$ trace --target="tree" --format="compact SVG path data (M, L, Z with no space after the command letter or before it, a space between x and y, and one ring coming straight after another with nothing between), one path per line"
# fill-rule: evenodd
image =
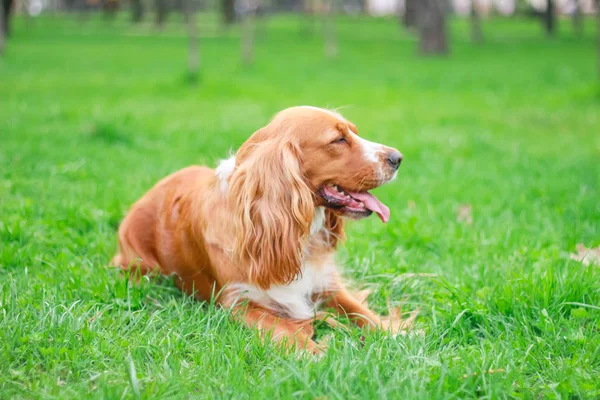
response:
M481 43L483 40L483 35L481 25L481 21L479 11L477 5L477 0L472 0L471 5L470 19L471 21L471 40L475 43Z
M337 43L335 32L335 0L326 0L325 7L325 16L323 34L324 32L325 53L325 57L332 58L336 56L338 52L338 48Z
M543 15L544 25L547 36L554 36L556 30L555 9L555 5L554 0L547 0L547 4L546 9Z
M115 17L118 11L120 5L118 0L104 0L102 3L103 11L104 9L105 18L112 19Z
M235 0L222 0L221 4L222 6L222 19L225 24L230 25L234 23L236 19L235 10Z
M131 11L132 13L131 18L132 22L136 23L141 22L142 18L143 18L144 10L142 0L131 0Z
M431 54L439 54L437 55L447 54L449 50L448 46L445 16L445 10L440 0L418 0L417 17L419 36L419 49L421 53L426 55Z
M162 28L163 27L167 17L168 11L168 9L167 0L155 0L156 18L155 23L158 28Z
M402 19L403 25L407 28L415 28L417 25L417 16L418 6L419 0L405 0L405 7L404 14Z
M597 52L598 72L598 76L600 79L600 0L596 0L596 13L597 33Z
M9 38L11 30L10 27L10 19L12 12L13 5L14 1L12 0L2 0L2 21L1 21L4 39Z
M249 0L245 2L243 13L243 22L241 40L242 62L247 65L251 65L253 63L254 55L255 33L255 23L258 6L258 2Z
M188 76L191 82L195 82L198 78L200 65L199 42L198 31L195 16L195 8L193 0L184 0L183 6L187 28L188 38Z
M2 55L4 50L5 41L4 14L4 7L0 5L0 55Z
M302 7L303 17L300 22L301 22L301 29L302 33L313 35L316 29L315 25L316 21L315 15L316 13L316 4L315 0L302 0Z
M583 20L583 14L582 14L580 2L578 0L574 0L574 8L572 13L572 17L573 27L576 35L578 36L582 36L583 34L584 27Z

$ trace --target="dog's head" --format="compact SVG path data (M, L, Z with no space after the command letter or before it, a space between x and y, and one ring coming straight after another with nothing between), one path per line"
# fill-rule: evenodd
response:
M279 112L268 125L254 133L243 145L236 154L236 164L230 178L227 193L236 233L235 249L242 260L249 263L257 275L265 274L264 268L276 269L279 273L274 278L272 271L268 272L270 283L287 283L295 277L300 267L303 254L302 247L303 239L309 234L316 207L322 206L327 209L326 224L339 225L338 217L363 218L375 212L383 222L387 222L390 214L388 208L368 191L394 179L403 156L397 150L361 138L355 126L337 113L324 109L303 106L290 108Z

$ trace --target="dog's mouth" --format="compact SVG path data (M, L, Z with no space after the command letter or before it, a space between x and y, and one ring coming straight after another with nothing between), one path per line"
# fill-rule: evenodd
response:
M340 186L329 183L320 188L318 192L319 196L326 202L325 206L334 210L343 215L356 219L364 218L369 216L374 212L378 215L382 222L386 223L389 220L390 214L389 208L373 195L367 191L358 192L354 192L342 189Z

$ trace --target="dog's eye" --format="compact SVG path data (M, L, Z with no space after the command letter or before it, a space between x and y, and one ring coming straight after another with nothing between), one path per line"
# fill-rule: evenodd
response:
M347 139L343 136L341 137L340 137L334 140L332 143L348 143Z

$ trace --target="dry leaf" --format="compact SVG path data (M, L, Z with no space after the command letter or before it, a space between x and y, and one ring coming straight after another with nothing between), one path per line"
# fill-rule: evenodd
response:
M461 205L460 205L457 211L457 221L459 222L463 222L469 225L473 224L472 210L472 206L469 204L463 204Z
M92 323L93 322L99 317L102 315L102 312L99 312L97 313L93 316L88 319L88 323Z
M594 264L600 266L600 246L593 248L586 248L583 244L579 243L576 246L577 253L570 254L570 258L578 261L582 263L587 266L587 265Z
M359 342L361 345L361 347L364 347L364 344L366 339L364 335L361 335L359 338Z
M409 200L408 203L408 209L412 210L416 209L416 205L415 201L411 200Z

